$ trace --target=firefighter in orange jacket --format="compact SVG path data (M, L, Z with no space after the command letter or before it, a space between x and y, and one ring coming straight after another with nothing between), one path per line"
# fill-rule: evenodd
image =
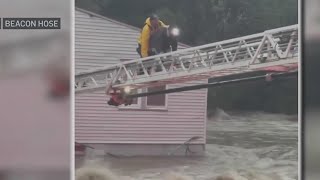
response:
M150 51L149 46L149 39L152 33L157 32L160 26L161 27L168 27L161 21L160 21L157 15L151 15L150 17L146 19L145 24L143 28L140 36L138 40L138 46L137 51L142 58L145 57L147 57L153 55Z

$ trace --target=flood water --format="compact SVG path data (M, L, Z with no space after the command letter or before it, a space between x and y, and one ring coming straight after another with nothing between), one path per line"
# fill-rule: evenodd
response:
M162 179L163 175L172 172L190 176L197 180L208 179L213 179L219 175L229 175L235 179L264 179L274 179L285 180L298 179L298 117L278 114L273 114L257 112L252 113L229 113L224 114L209 119L207 123L207 136L206 155L203 157L140 157L124 158L106 157L105 161L110 169L117 174L137 179Z

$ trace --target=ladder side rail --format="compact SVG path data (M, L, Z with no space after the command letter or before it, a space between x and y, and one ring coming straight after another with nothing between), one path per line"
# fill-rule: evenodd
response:
M120 67L123 65L125 65L135 63L141 61L139 62L150 60L157 58L164 57L168 56L182 53L190 51L200 50L206 48L214 47L219 46L223 46L223 44L226 44L235 42L239 42L244 40L256 38L260 36L264 37L266 33L257 33L259 34L255 34L247 36L231 39L213 43L199 46L195 47L188 48L173 52L166 53L149 57L141 58L134 60L132 60L109 66L107 66L100 68L96 68L92 70L84 71L77 74L75 75L78 76L83 75L87 75L91 73L95 73L98 71L102 71ZM294 28L297 26L294 26L290 27L278 28L280 29L265 31L269 34L273 32L277 34L279 30L292 30L292 28Z
M294 59L287 60L270 62L266 64L256 64L252 65L246 69L245 70L241 70L242 67L247 67L247 66L246 62L238 62L236 67L233 67L228 64L224 65L224 67L221 67L215 69L216 73L213 71L209 72L205 69L198 69L194 71L188 73L184 72L180 72L176 74L174 78L178 80L172 81L169 80L171 79L165 79L168 78L164 75L155 76L150 78L150 81L159 81L159 83L154 84L146 82L142 80L137 80L133 83L129 82L122 84L114 85L115 88L122 88L128 86L137 87L141 88L146 87L158 86L162 83L160 82L166 82L163 84L174 84L179 82L180 83L186 82L192 80L197 80L206 79L211 77L215 77L222 76L228 74L239 74L244 72L248 72L273 66L283 65L290 64L288 63L294 64L298 63L298 58L292 58ZM226 70L230 70L231 73L221 73ZM192 79L191 78L195 75L197 75L198 76Z
M262 47L267 44L264 43L266 42L261 42L261 52L263 48ZM269 49L265 48L266 50L263 51L264 54L266 52L269 53ZM203 57L207 57L207 55L205 54L203 54ZM266 36L265 39L267 38ZM275 53L277 52L272 52ZM289 44L288 46L290 46ZM259 53L258 54L259 56ZM256 56L256 58L257 58L257 57ZM281 63L280 62L280 64L281 64Z
M174 63L181 64L188 59L190 64L188 68L182 66L179 68L170 69L171 75L175 71L189 72L194 69L202 68L214 70L217 65L213 64L213 57L215 60L218 53L223 53L225 61L231 60L229 58L225 59L227 54L232 58L231 65L233 65L238 59L243 60L245 56L251 57L252 59L248 64L249 66L255 62L262 53L268 52L268 59L270 54L274 54L281 58L285 58L290 54L293 56L298 54L289 52L294 51L298 44L298 38L294 38L298 29L297 25L290 26L266 31L265 32L218 42L195 47L188 48L181 50L144 58L129 61L110 66L81 72L77 74L75 78L76 82L76 89L84 88L82 85L87 82L86 86L101 86L96 82L106 80L103 82L107 83L108 75L106 75L112 71L118 71L117 77L113 77L113 81L109 81L111 86L116 82L118 82L116 86L120 86L130 80L131 84L136 83L135 80L140 79L145 79L145 81L151 81L153 79L147 71L148 66L156 66L155 60L163 59L169 62ZM278 35L283 33L287 33L291 34L291 40L283 45L287 47L282 52L281 47L277 47ZM132 76L130 75L139 69L140 65L145 73L145 78L141 78L139 75ZM123 81L119 83L120 76ZM268 47L265 51L266 42ZM240 54L239 51L245 49ZM163 71L164 74L169 72ZM128 76L126 79L122 77ZM269 48L271 44L272 48ZM130 68L130 74L128 71ZM253 49L254 56L252 53ZM84 87L89 88L91 87Z
M282 31L293 31L298 30L298 25L291 25L293 26L284 27L271 30L268 30L264 32L246 36L241 37L222 41L212 43L204 45L188 48L183 49L178 51L171 52L153 56L142 58L137 59L124 62L113 65L107 66L100 68L96 68L92 70L83 71L79 73L76 74L76 76L80 75L84 75L91 72L101 71L110 69L114 68L118 68L122 66L123 65L134 63L140 61L151 60L155 58L163 57L177 54L182 53L189 51L200 50L206 48L214 47L218 45L226 44L234 42L238 42L243 40L256 38L260 36L265 36L265 34L269 34L278 33Z

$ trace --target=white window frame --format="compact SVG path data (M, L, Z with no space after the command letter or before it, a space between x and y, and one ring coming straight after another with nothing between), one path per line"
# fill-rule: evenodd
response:
M152 110L159 111L157 110L163 111L167 111L168 109L168 94L165 94L165 105L163 106L151 106L147 105L147 96L143 97L139 97L137 100L137 104L134 104L127 106L122 105L117 108L120 110L137 110L154 111ZM146 88L143 90L139 89L138 92L139 93L148 91L147 90L147 88ZM167 89L167 85L166 84L165 89Z
M163 106L155 106L149 105L147 104L148 98L148 96L145 97L145 109L150 110L168 110L168 94L165 94L165 105ZM167 89L167 85L165 85L165 90ZM147 92L147 87L146 90Z

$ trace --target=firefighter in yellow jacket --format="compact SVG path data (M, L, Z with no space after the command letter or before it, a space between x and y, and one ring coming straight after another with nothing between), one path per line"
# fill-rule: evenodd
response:
M151 34L157 31L158 31L159 27L168 27L161 21L160 21L157 15L152 15L146 19L145 24L143 28L140 36L138 40L138 46L137 51L140 55L142 57L147 57L152 55L149 48L149 39Z

